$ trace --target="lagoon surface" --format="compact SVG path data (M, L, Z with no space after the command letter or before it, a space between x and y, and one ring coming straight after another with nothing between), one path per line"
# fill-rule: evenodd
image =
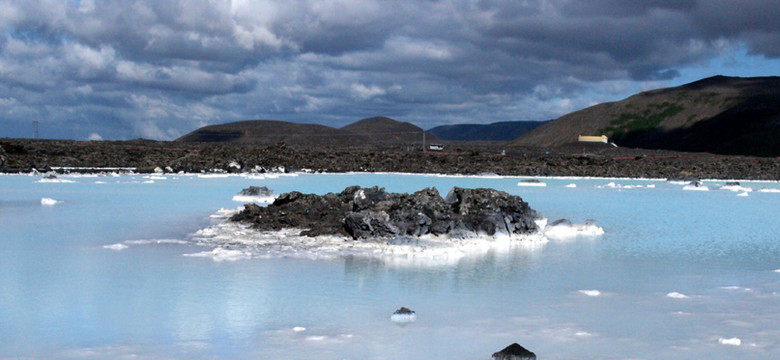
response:
M709 191L684 190L684 185L655 180L540 178L548 186L518 186L519 177L382 174L302 174L263 176L132 175L112 176L60 176L56 182L41 182L42 176L0 175L0 358L75 359L489 359L491 354L516 341L543 359L766 359L780 358L780 186L777 182L742 182L739 191L721 189L725 181L704 181ZM450 258L418 259L413 256L319 255L312 248L271 250L244 242L204 240L202 234L224 220L212 215L242 205L231 198L248 185L267 186L278 193L292 191L318 193L339 192L349 185L380 186L392 192L413 192L424 187L437 187L443 196L453 187L490 187L518 195L548 219L593 220L606 231L602 236L536 241L527 240ZM416 311L417 321L402 326L389 320L393 311L403 305ZM215 248L240 256L216 256Z

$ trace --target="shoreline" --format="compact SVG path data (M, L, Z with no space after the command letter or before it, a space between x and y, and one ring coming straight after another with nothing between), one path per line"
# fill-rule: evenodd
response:
M437 177L466 178L501 179L510 179L514 178L518 180L533 179L566 180L603 180L660 182L677 181L669 178L625 177L574 176L538 176L516 175L499 175L461 174L431 173L388 172L297 172L277 173L273 172L259 173L248 172L242 173L206 172L190 173L145 173L128 171L119 173L115 172L93 172L57 173L55 176L69 178L92 178L102 176L147 176L151 175L162 176L172 176L197 177L206 179L211 178L244 177L248 179L270 177L312 175L346 176L353 175L385 175L408 176ZM780 180L732 179L702 178L697 180L703 182L734 182L757 183L780 183ZM32 172L0 172L0 176L26 176L30 177L39 176L45 176L50 173L36 171Z
M84 142L67 140L0 139L0 173L28 173L34 171L64 173L99 173L109 171L129 171L142 174L151 174L161 170L165 173L221 174L293 172L298 173L403 173L439 176L479 176L488 177L509 176L539 178L556 177L626 179L703 179L745 181L780 181L780 158L769 158L701 153L685 153L655 150L620 148L586 148L582 145L554 148L522 148L504 152L504 143L480 144L464 143L451 144L455 152L424 152L407 145L351 147L321 147L289 146L282 143L269 146L258 146L235 144L161 142L145 140Z

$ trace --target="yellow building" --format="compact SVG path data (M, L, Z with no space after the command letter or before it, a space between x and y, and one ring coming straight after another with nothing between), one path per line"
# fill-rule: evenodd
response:
M578 137L578 141L581 142L595 142L608 143L608 138L606 135L596 136L587 136L579 135Z

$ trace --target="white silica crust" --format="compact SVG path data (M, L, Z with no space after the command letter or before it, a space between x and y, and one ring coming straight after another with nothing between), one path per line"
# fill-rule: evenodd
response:
M235 195L232 199L233 201L247 203L264 203L269 204L273 203L278 195L268 196L257 196L239 195Z
M666 296L667 297L675 299L688 299L689 297L690 296L677 292L669 292L671 293L667 293Z
M568 222L555 223L542 227L544 236L550 240L568 240L580 237L597 237L604 234L604 230L593 222L587 221L586 222L573 224Z
M591 297L597 297L602 295L601 291L593 289L589 289L587 290L579 290L578 292L584 295Z
M416 313L408 313L410 314L402 313L395 313L390 316L391 321L392 321L396 323L409 323L413 322L417 320L417 317Z
M720 344L725 345L736 346L740 346L741 344L741 339L740 339L736 337L731 337L733 338L719 338L718 341Z
M128 246L120 243L115 243L117 244L105 245L104 244L103 248L116 251L120 251L128 248Z
M400 237L375 241L355 240L341 236L327 235L312 237L299 235L302 229L285 229L278 231L258 231L245 224L224 222L200 230L193 234L190 240L198 245L216 248L212 250L186 256L210 257L216 261L286 257L316 259L332 259L349 256L359 256L379 259L389 265L401 266L414 265L433 266L454 264L464 257L483 254L492 251L509 251L517 249L530 250L541 248L548 241L540 232L522 236L499 234L494 236L480 235L458 238L446 236L427 235L419 237ZM231 212L227 210L221 210L220 217L229 216ZM541 218L537 223L542 229L546 222ZM240 251L232 253L226 251Z
M57 204L61 202L54 199L45 197L40 200L41 205L49 206Z

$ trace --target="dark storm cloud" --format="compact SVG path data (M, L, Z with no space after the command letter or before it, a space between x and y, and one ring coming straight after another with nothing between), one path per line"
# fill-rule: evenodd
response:
M33 119L53 129L100 129L104 138L154 137L170 139L205 124L253 118L324 122L339 126L373 114L389 115L427 127L449 122L481 122L552 117L592 104L594 90L622 95L643 83L679 78L681 69L738 49L769 58L780 58L780 2L767 0L743 1L710 0L582 1L553 0L411 1L202 0L182 1L100 0L0 0L0 117L5 132L1 136L22 136ZM75 131L59 130L72 137Z

